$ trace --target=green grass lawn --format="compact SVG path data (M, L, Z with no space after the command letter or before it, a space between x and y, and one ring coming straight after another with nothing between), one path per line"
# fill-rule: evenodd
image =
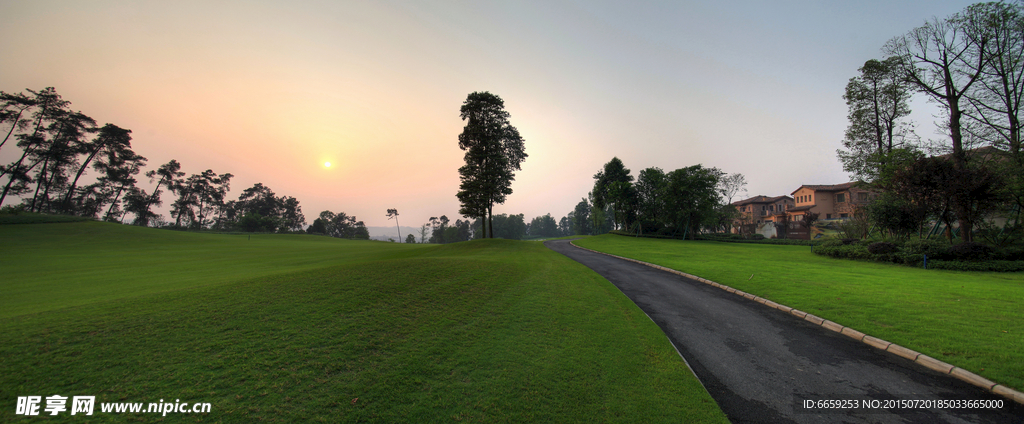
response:
M835 259L814 255L809 247L650 239L608 235L575 241L580 246L661 265L705 278L821 317L920 352L1019 390L1024 390L1024 273L982 273L926 270L886 264Z
M0 226L0 262L4 295L0 302L0 421L13 422L16 396L95 395L98 402L156 402L160 399L212 403L209 415L167 415L167 421L224 422L426 422L449 421L494 422L727 422L723 414L684 364L661 331L616 288L590 270L536 243L490 240L435 246L350 241L308 236L242 236L182 233L91 222ZM89 421L153 421L160 416L96 413ZM58 418L80 420L63 412ZM19 417L34 422L41 417Z

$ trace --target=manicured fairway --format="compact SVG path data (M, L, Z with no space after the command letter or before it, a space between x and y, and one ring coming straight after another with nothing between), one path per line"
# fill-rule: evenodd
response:
M428 247L424 245L342 240L315 236L259 234L250 236L189 233L96 222L0 226L0 263L3 267L4 295L0 318L120 298L237 281L244 279L318 268L359 259L397 257Z
M1024 390L1024 273L975 273L916 269L894 265L834 259L814 255L808 247L649 239L608 235L576 241L579 246L661 265L705 278L796 308L921 352L1019 390Z
M34 286L4 275L3 287L19 284L26 296L0 299L2 311L15 304L25 311L0 317L0 406L0 421L12 422L16 396L95 395L98 402L155 402L162 399L212 403L210 415L167 415L169 421L238 422L426 422L449 421L508 422L725 422L725 417L689 371L660 330L616 288L586 268L536 243L492 240L437 246L410 246L298 236L266 237L267 254L258 248L244 248L245 237L176 233L96 223L53 224L79 227L90 236L63 243L51 240L72 229L0 228L0 237L37 246L37 255L74 257L76 266L60 267L63 278L48 282L43 271L23 270L47 261L28 254L7 266L11 245L0 247L5 270L35 280ZM149 265L140 268L152 279L162 280L159 257L189 255L197 261L181 275L170 273L171 283L155 283L143 294L129 288L140 281L133 272L101 261L143 251ZM35 300L60 289L76 271L95 276L74 289L90 294L89 284L107 285L87 302L64 301L59 307ZM155 420L159 415L95 414L90 421ZM194 246L205 254L183 253ZM301 262L280 272L289 262ZM28 423L41 417L21 417ZM62 415L68 422L81 418Z

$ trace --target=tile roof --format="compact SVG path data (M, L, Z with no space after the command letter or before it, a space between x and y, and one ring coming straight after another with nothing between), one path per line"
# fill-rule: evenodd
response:
M846 190L857 185L859 182L850 182L846 183L833 185L802 185L797 189L790 194L794 194L802 188L806 188L817 191L841 191Z
M783 195L783 196L770 197L762 195L759 195L754 197L743 200L737 201L730 204L738 207L739 206L756 203L773 203L784 199L788 199L792 200L792 198L788 196Z

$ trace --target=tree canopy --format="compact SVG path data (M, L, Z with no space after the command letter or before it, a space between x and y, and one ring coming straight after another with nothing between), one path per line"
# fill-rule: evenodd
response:
M514 171L521 169L521 164L527 157L523 140L517 129L509 123L510 114L504 109L504 103L501 98L488 92L474 92L469 95L461 108L461 119L467 123L459 137L459 147L466 152L464 156L465 165L459 168L460 180L460 189L457 195L460 202L460 214L467 217L484 219L486 223L484 231L485 237L494 237L492 222L494 204L502 204L512 192L511 184L514 179Z

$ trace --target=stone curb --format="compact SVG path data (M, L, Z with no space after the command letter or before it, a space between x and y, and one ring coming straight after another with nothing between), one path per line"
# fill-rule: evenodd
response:
M812 323L855 339L875 348L906 358L927 368L950 376L1024 405L1024 393L991 381L969 371L954 366L893 343L885 341L831 321L813 315L718 283L673 269L633 259L581 247L570 241L569 244L580 249L613 257L647 266L675 274L719 288L728 292L736 294L781 311L786 312Z

